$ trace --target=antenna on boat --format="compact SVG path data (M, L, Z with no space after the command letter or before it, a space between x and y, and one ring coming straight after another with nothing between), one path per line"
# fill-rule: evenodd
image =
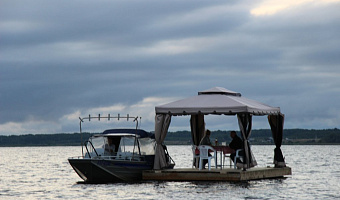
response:
M133 122L136 122L136 130L138 127L138 116L134 118Z
M141 125L141 121L142 123L141 118L143 117L139 117L139 128Z
M82 132L82 128L81 123L84 122L82 118L79 117L80 123L79 122L80 128L81 141L82 151L82 155L84 155L83 152L83 141Z

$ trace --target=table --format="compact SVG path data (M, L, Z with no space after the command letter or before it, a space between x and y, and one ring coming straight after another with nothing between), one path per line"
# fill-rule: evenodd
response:
M225 154L229 154L229 155L235 152L236 151L228 146L211 146L217 151L215 152L220 154L220 165L216 165L217 167L221 167L222 168L224 163L222 163L222 158ZM216 158L217 160L217 155Z

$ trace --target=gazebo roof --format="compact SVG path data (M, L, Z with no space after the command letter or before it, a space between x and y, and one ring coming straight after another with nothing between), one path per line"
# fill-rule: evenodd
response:
M199 92L197 96L195 96L176 101L166 104L159 106L155 106L156 114L186 115L201 114L217 114L234 115L240 113L250 113L254 115L274 115L280 113L280 107L273 107L254 100L249 99L242 97L240 93L236 92L220 87L215 87L210 89Z

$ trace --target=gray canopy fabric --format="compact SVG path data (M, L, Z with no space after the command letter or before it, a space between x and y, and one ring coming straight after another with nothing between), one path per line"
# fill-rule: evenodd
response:
M196 115L192 115L190 121L192 137L193 144L197 146L198 146L200 142L204 135L205 131L204 115L200 114Z
M156 145L155 154L154 165L154 169L161 169L167 167L169 163L166 162L165 150L164 149L162 144L166 136L171 120L171 116L167 114L163 115L156 115L155 122L155 135Z
M280 115L280 107L272 107L262 103L242 97L240 93L232 91L220 87L216 87L198 93L198 95L159 106L155 107L156 114L155 123L155 135L157 142L154 169L160 169L165 167L165 159L162 150L161 144L164 140L171 120L171 116L182 115L191 115L191 119L190 121L193 143L197 145L198 142L203 135L204 129L204 115L213 114L236 115L238 116L241 135L244 141L245 151L244 162L242 167L245 169L256 165L256 160L253 158L248 140L251 133L251 120L253 115ZM277 147L281 145L280 141L277 142Z
M282 152L280 148L282 143L283 131L284 119L284 115L282 114L278 115L270 115L268 116L268 120L270 124L272 133L273 139L275 143L276 147L274 150L274 161L275 167L284 167L286 166Z
M190 121L191 133L193 145L198 146L201 140L204 136L205 130L204 115L200 114L196 114L198 115L191 115ZM199 160L194 159L192 165L198 168Z
M249 142L248 140L251 134L252 122L252 115L250 114L237 114L238 121L241 134L244 144L244 155L243 164L239 165L239 163L237 163L238 167L244 168L245 169L256 166L257 164L255 158L252 153Z
M198 95L156 107L156 114L184 115L207 114L217 114L234 115L238 113L250 113L254 115L264 115L277 114L280 112L280 108L276 107L272 107L256 101L242 97L240 93L233 92L220 87L216 87L202 92L199 92Z

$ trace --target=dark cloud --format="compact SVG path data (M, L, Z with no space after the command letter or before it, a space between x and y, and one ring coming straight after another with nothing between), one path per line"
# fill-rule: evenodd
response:
M338 94L340 89L339 70L340 41L339 36L339 3L319 3L307 2L289 7L273 14L256 16L251 14L252 9L264 2L242 1L113 1L101 1L97 2L85 1L5 1L0 8L0 100L0 134L9 134L71 131L77 123L75 115L83 115L87 112L124 112L123 108L130 112L136 111L145 115L144 124L146 129L152 130L154 106L165 103L170 100L196 95L198 91L218 86L241 92L243 96L275 106L280 106L287 117L284 125L288 128L330 128L339 127L337 111L340 106ZM267 128L266 120L261 118L254 121L254 126L258 128ZM212 119L210 126L218 128L225 127L220 120ZM172 129L180 129L187 126L177 120Z

